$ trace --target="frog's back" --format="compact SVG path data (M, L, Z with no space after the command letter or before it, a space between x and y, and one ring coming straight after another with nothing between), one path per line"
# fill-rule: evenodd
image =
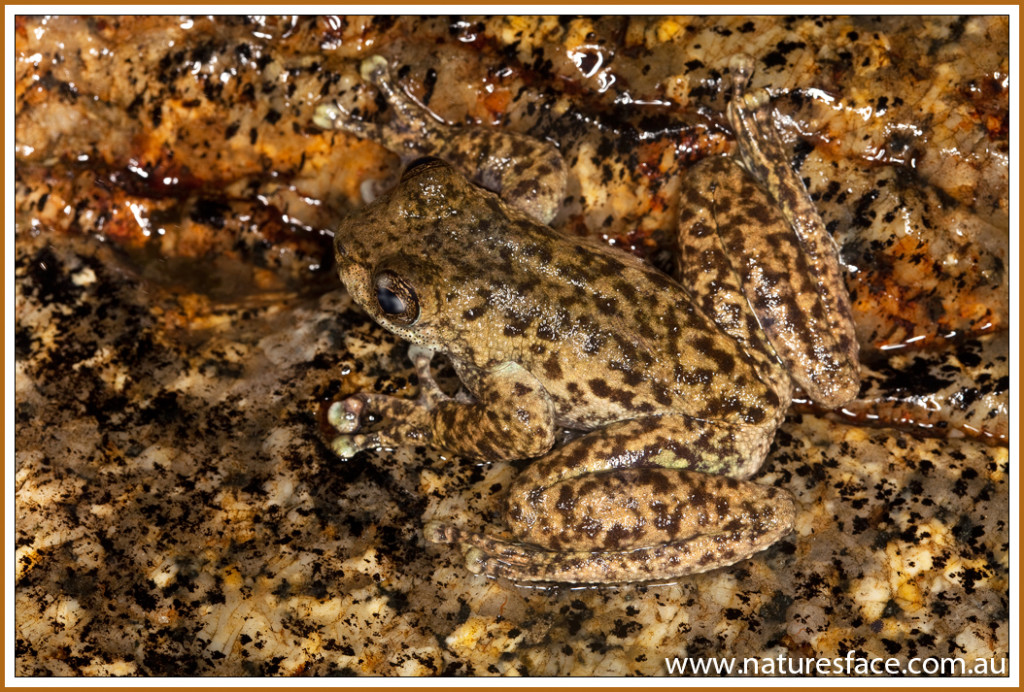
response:
M476 294L484 301L467 313L482 318L475 340L483 346L477 355L518 361L540 380L555 400L560 424L587 429L616 420L671 413L759 424L770 414L763 405L776 395L758 378L759 363L693 304L686 290L671 278L628 253L588 239L570 237L558 231L514 215L506 228L491 228L474 243L475 262L463 271L478 270Z

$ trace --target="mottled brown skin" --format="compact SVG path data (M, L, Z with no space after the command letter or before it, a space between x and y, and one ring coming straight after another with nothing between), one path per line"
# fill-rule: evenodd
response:
M339 273L354 300L382 325L416 345L410 352L424 387L419 401L405 401L368 392L332 406L331 420L340 433L332 445L344 457L365 448L429 442L462 456L483 460L537 458L517 477L509 492L504 519L517 540L505 541L438 523L426 527L430 540L470 545L470 569L519 581L614 582L669 579L734 563L770 545L791 530L796 509L788 492L746 481L760 467L789 402L794 379L818 400L834 405L855 396L857 388L856 344L834 250L805 193L770 164L786 155L777 137L752 131L751 122L772 130L761 102L742 93L750 69L736 63L736 107L729 109L745 163L759 175L760 184L731 159L715 158L693 168L680 230L684 269L681 284L623 251L556 231L478 187L444 161L429 158L408 168L396 188L341 225L335 238ZM430 376L430 358L435 351L449 356L470 397L450 399L439 391ZM359 434L367 409L387 417L389 425L373 434ZM586 431L581 437L552 450L559 426ZM487 146L486 138L473 134L472 146Z
M383 94L392 108L394 119L380 123L371 123L351 118L338 104L324 104L318 110L315 119L321 127L339 129L363 138L378 142L400 156L405 166L422 157L438 157L448 162L474 183L501 195L509 204L543 223L550 223L558 212L566 188L567 168L559 152L554 146L517 133L498 132L490 128L468 126L454 127L438 120L391 82L386 60L379 56L372 56L363 61L360 70L362 78L372 84Z

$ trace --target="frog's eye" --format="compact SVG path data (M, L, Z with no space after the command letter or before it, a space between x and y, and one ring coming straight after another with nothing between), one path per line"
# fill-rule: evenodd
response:
M374 281L377 303L384 315L402 325L411 325L418 319L420 312L419 300L415 291L410 284L394 272L385 270L376 275Z

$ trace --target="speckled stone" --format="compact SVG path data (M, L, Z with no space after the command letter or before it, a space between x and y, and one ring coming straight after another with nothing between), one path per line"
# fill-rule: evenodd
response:
M971 437L922 438L892 427L855 427L823 415L793 413L780 430L759 481L788 489L798 500L794 534L748 561L672 584L584 588L526 588L469 574L457 548L426 543L421 528L432 519L497 532L502 495L521 464L475 465L418 447L337 460L318 434L322 404L336 395L370 389L409 397L418 391L405 348L355 308L330 272L300 272L319 252L315 238L306 254L285 233L280 245L256 240L259 252L231 254L232 244L219 239L228 258L194 265L180 245L150 257L94 228L59 226L41 194L56 187L28 154L19 159L19 212L15 247L15 391L16 675L665 675L665 657L792 657L891 656L904 663L914 657L1006 658L1009 645L1009 450ZM840 224L839 232L875 225L871 199L852 211L820 182L826 219ZM925 30L945 64L960 64L943 21ZM679 23L651 22L643 36L660 55ZM877 33L838 38L840 54L852 44L880 51L890 20ZM813 60L800 49L762 55L781 72ZM514 18L490 33L525 52L534 39L511 40ZM832 166L817 150L807 158L807 176ZM794 22L780 19L768 29L773 42L782 41ZM862 335L910 333L870 324ZM735 41L704 26L700 40ZM599 204L584 215L587 226L606 214ZM878 245L866 240L858 257L877 256ZM102 201L89 197L75 213L83 216ZM996 272L999 297L1008 292L1005 276ZM117 176L107 187L135 192ZM996 209L985 217L1004 234ZM268 247L292 252L280 262ZM994 188L981 172L977 189ZM960 34L977 41L968 21ZM54 86L53 103L69 97Z
M527 589L470 575L456 550L426 543L419 530L428 520L442 518L474 527L495 521L500 495L516 472L513 464L469 465L420 450L365 454L345 463L333 458L316 433L319 400L373 379L384 391L412 391L403 349L356 312L340 289L285 303L211 310L194 329L167 329L162 320L175 301L125 275L107 249L82 241L49 245L26 238L18 244L17 496L18 658L19 674L595 674L663 674L665 656L842 656L850 648L869 656L1005 656L1007 643L1008 533L1008 453L970 440L921 440L892 430L856 428L812 416L795 417L781 429L762 479L795 492L799 508L796 534L749 561L672 585Z

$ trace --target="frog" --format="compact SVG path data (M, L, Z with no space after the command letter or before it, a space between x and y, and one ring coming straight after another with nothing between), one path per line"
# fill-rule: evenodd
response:
M325 106L317 115L323 125L381 139L409 160L396 186L338 224L334 235L338 276L356 304L381 326L407 342L421 391L416 399L363 391L330 404L331 448L343 459L367 450L426 444L466 460L524 463L503 499L502 531L474 531L442 520L429 522L422 531L430 543L462 546L469 572L519 583L605 584L670 581L744 561L792 533L797 505L789 490L754 481L796 391L826 407L837 407L857 396L859 385L858 347L838 253L801 179L792 168L766 91L748 88L754 65L748 56L736 56L724 72L732 85L726 114L737 144L733 154L709 156L686 169L678 226L679 274L673 278L639 257L596 239L574 235L552 226L565 181L548 143L532 143L496 129L471 131L440 122L393 84L385 58L367 58L360 71L384 96L403 124L386 129L348 120L337 105ZM555 186L555 193L538 195L528 181L460 170L487 161ZM446 356L462 385L458 394L446 395L432 375L435 356ZM511 151L532 161L509 164Z

